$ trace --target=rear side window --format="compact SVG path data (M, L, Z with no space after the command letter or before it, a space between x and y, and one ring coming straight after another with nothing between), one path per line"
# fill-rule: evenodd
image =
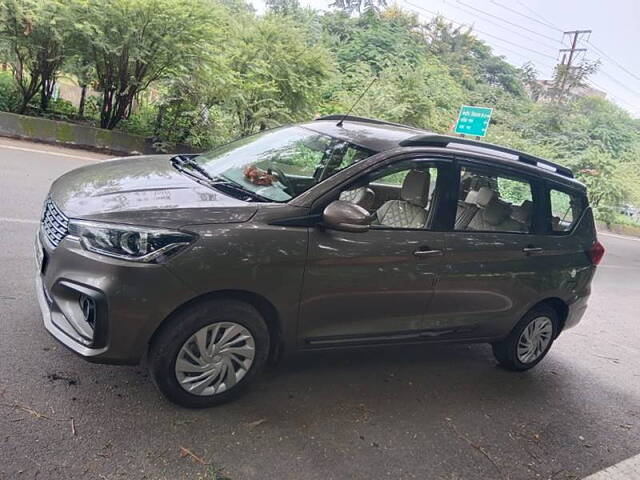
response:
M532 229L534 207L532 187L529 181L515 176L470 168L462 168L461 174L455 225L455 230L462 231L506 232L529 233Z
M554 189L550 189L549 192L552 218L551 221L551 227L553 232L567 232L571 230L582 213L584 209L584 203L582 197L577 195Z

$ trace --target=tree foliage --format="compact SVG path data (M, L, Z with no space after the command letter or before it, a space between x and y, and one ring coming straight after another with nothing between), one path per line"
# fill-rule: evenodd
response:
M307 117L311 114L320 97L320 88L323 82L329 78L331 71L331 66L328 52L323 46L313 42L308 33L289 17L275 14L270 14L251 23L244 28L236 46L230 54L229 66L234 76L234 87L228 99L231 111L237 120L240 134L244 135L282 123L290 122Z
M98 87L102 93L102 102L100 118L100 127L112 129L124 118L130 114L134 99L152 83L172 75L181 67L195 60L202 51L214 19L209 3L204 0L176 1L170 0L112 0L108 2L97 0L79 0L74 3L75 31L79 43L85 47L84 54L94 63Z
M60 68L65 60L65 46L69 35L67 8L65 3L59 0L38 1L34 0L4 0L0 5L0 41L12 70L21 95L21 101L17 111L23 114L31 100L40 90L41 96L40 109L46 111L53 92L53 87Z

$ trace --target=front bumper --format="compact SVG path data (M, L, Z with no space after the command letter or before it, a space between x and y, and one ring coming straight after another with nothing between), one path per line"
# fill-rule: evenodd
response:
M92 348L83 344L73 333L73 328L66 317L62 313L57 312L57 319L55 323L52 318L55 314L52 310L49 299L45 293L42 277L39 273L36 276L36 293L45 328L51 335L68 348L82 356L90 359L94 357L100 358L106 351L107 347L97 348Z
M136 364L145 353L151 336L162 322L178 307L193 297L193 293L163 265L133 263L88 252L72 237L65 237L57 247L50 244L39 231L36 240L36 253L40 247L46 260L44 268L36 271L36 289L38 301L46 330L65 346L90 361L101 363ZM79 300L83 294L95 300L96 312L94 325L89 325L84 319Z

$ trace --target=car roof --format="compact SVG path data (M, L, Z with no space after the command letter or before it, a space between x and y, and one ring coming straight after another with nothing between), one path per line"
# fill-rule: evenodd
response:
M354 144L377 153L399 147L401 142L419 134L430 133L422 129L360 117L348 117L338 126L338 121L342 116L337 115L322 117L312 122L306 123L301 126Z
M354 144L377 153L402 147L445 147L453 153L461 154L482 155L483 159L491 161L493 156L498 164L504 165L506 160L508 165L532 172L548 179L558 181L567 186L584 191L586 186L574 178L570 169L546 159L502 146L461 137L442 135L422 129L390 122L362 117L339 115L323 116L301 126Z

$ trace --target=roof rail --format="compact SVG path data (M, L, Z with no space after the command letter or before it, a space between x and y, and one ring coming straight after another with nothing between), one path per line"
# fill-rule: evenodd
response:
M316 118L315 120L343 120L381 125L388 125L406 128L419 131L424 129L422 129L415 127L398 123L381 120L349 115L346 116L341 114L333 114Z
M452 144L460 144L487 150L492 150L510 155L516 157L518 161L542 168L549 171L555 172L565 177L574 178L573 172L568 168L555 163L549 160L495 144L473 140L465 138L434 134L427 134L423 135L416 135L400 142L400 146L433 146L446 147Z

